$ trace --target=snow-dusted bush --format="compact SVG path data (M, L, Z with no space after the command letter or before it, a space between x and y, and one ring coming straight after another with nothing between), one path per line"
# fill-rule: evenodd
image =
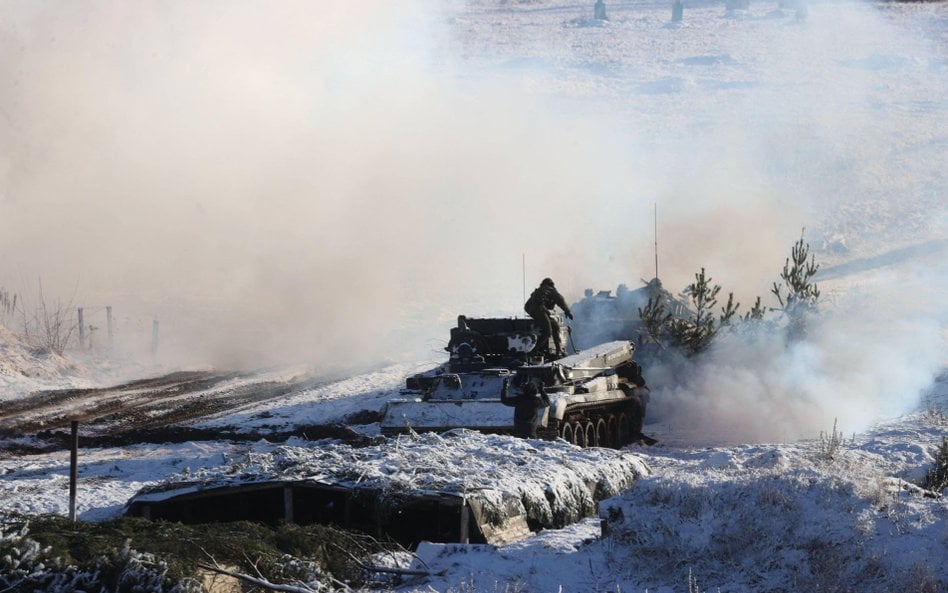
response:
M926 591L948 586L948 575L942 570L924 572L923 566L939 566L940 551L917 545L917 536L948 521L948 508L939 500L924 497L917 488L906 488L904 481L884 476L855 451L830 465L805 451L788 458L785 452L748 458L742 464L734 460L713 473L693 478L681 473L649 476L639 481L629 493L600 504L606 538L614 542L613 553L633 554L659 572L700 565L704 583L730 584L730 589L764 592L791 591Z
M286 582L298 583L305 587L315 591L323 588L331 575L327 574L318 563L309 560L305 560L289 555L284 555L273 564L274 571Z
M838 419L834 419L832 432L828 434L823 432L820 433L820 437L819 458L825 461L832 461L838 457L841 453L841 449L844 443L844 438L841 432L837 431L838 423Z
M178 582L168 576L166 563L156 560L152 555L135 552L128 545L96 560L91 566L83 567L68 564L28 536L28 528L24 527L13 531L6 531L0 526L0 591L21 592L42 591L46 593L98 592L103 593L183 593L198 592L202 590L196 582L187 580Z
M53 303L47 301L40 283L35 301L35 305L32 309L19 305L19 311L21 318L21 337L36 353L62 356L78 328L77 322L73 319L74 310L70 302L57 301Z
M928 489L935 492L940 492L948 487L948 437L944 437L941 445L938 450L932 467L927 474L924 486Z

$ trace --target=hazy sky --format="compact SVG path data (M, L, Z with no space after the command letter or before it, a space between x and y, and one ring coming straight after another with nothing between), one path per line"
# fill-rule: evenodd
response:
M681 289L701 266L746 302L766 291L804 225L821 241L841 231L852 244L868 228L860 200L881 200L875 211L887 215L884 193L906 189L888 167L892 127L842 112L878 89L865 83L867 68L848 68L852 78L840 79L835 56L813 66L814 46L800 57L799 32L767 49L780 68L768 71L736 37L733 47L689 49L668 38L667 57L636 67L637 86L597 89L559 53L569 40L593 35L568 25L570 14L554 14L535 39L503 26L503 16L467 20L451 12L461 4L409 2L22 2L5 2L0 33L0 285L29 293L41 277L45 292L94 309L111 303L130 326L160 317L170 343L202 343L218 355L255 363L286 355L314 360L370 350L420 325L444 334L457 313L519 315L523 291L552 275L572 301L587 287L611 289L653 275L652 206L659 204L663 277L670 288ZM723 54L757 69L737 83L764 89L732 100L708 86L714 77L651 75L647 68L691 69L693 56L707 60ZM870 17L844 25L855 54L871 58L880 32L902 41L881 22ZM510 55L548 53L558 59L525 73L498 67ZM828 44L839 26L813 25L809 40ZM937 200L944 176L920 180L928 200ZM918 180L911 160L896 154L896 171ZM825 202L837 203L842 214L827 220ZM618 27L625 25L618 2L612 15ZM573 43L577 63L588 48ZM476 29L476 23L490 23L491 36ZM894 145L910 149L913 143L898 137ZM650 30L671 37L658 23ZM900 209L909 197L895 195Z

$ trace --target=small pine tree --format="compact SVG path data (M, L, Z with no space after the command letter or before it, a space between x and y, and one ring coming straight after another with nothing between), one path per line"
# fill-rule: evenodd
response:
M809 253L809 244L805 242L804 237L805 229L802 230L801 237L793 246L791 252L791 257L786 259L780 276L783 281L782 285L775 282L771 291L777 298L789 320L788 332L791 338L801 337L805 331L805 318L811 311L815 311L820 294L819 288L812 280L819 270L820 266L815 261L815 256Z
M722 313L719 319L719 323L721 327L730 325L731 320L736 314L740 304L734 302L734 294L729 292L727 304L722 309Z
M761 304L761 298L762 297L758 296L753 307L742 317L742 321L759 321L763 319L766 310Z
M706 275L706 271L703 267L700 272L695 274L695 282L686 287L683 294L690 302L694 311L694 315L688 318L671 320L668 324L668 329L674 344L685 350L686 354L693 355L701 352L709 345L718 329L718 321L714 315L713 310L717 303L716 297L722 287L718 285L712 285L710 277Z
M673 316L668 310L660 297L650 297L646 306L638 309L638 313L649 336L654 340L660 342L665 326L669 323Z

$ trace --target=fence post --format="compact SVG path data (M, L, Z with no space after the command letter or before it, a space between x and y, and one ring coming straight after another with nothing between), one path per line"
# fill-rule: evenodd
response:
M153 329L152 336L151 351L153 355L157 354L159 342L159 322L156 318L153 321Z
M606 13L605 5L603 0L596 0L594 7L594 18L597 20L608 20Z
M69 496L69 520L75 523L76 517L77 482L78 476L78 421L73 420L70 424L71 431L70 452L70 473Z
M285 485L283 490L284 506L284 520L287 524L291 524L295 522L294 506L293 489L291 485Z
M79 338L80 348L84 348L85 344L85 329L83 309L82 307L78 307L78 316Z
M109 345L110 349L113 345L113 324L112 309L111 305L106 307L107 317L107 326Z

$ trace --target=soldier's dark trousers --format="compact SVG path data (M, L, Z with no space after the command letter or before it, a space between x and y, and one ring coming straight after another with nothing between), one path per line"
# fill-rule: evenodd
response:
M526 422L515 421L514 426L515 435L521 438L537 438L537 425L536 421Z
M528 312L533 319L537 322L540 328L540 334L538 338L538 345L540 350L547 351L550 337L552 336L557 353L562 351L559 333L559 325L546 310L534 310Z

